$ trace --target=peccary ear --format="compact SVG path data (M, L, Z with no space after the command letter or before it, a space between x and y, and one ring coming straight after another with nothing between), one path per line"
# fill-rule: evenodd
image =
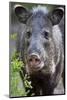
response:
M15 14L20 22L25 23L26 23L27 19L29 18L31 14L30 11L21 5L15 5L14 9L15 13Z
M55 9L54 9L51 14L50 18L52 22L53 25L59 24L62 18L63 18L64 12L64 8L60 7L59 7Z

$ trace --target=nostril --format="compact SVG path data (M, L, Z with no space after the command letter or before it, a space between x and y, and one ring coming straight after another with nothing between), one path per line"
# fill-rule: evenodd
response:
M35 60L36 62L40 62L40 59L36 58Z
M29 62L32 62L32 58L31 59L30 57Z

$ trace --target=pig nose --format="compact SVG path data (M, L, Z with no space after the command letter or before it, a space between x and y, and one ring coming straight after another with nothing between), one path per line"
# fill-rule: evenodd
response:
M40 64L40 62L41 62L39 57L36 55L30 55L29 59L28 60L29 65L32 66L38 66L36 65Z

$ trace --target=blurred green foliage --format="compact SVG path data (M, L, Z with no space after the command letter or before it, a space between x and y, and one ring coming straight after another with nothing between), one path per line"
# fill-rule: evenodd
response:
M29 94L31 89L32 89L31 82L29 79L31 77L29 76L25 73L23 72L24 68L24 64L19 58L19 53L15 52L14 53L12 56L11 60L10 73L10 97L15 97L22 96L31 96L35 94L33 93L32 95L32 93L29 95L27 94ZM22 73L22 77L21 79L20 72Z
M10 38L14 40L18 39L17 38L17 33L14 33L10 35Z

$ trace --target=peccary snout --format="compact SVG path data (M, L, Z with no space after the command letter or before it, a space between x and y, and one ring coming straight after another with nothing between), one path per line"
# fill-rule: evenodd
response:
M32 66L38 66L36 65L40 64L40 60L39 56L35 54L31 54L28 60L29 64Z
M30 68L30 70L35 71L40 70L43 66L44 68L44 63L39 55L35 53L33 53L29 55L28 58L28 65Z

